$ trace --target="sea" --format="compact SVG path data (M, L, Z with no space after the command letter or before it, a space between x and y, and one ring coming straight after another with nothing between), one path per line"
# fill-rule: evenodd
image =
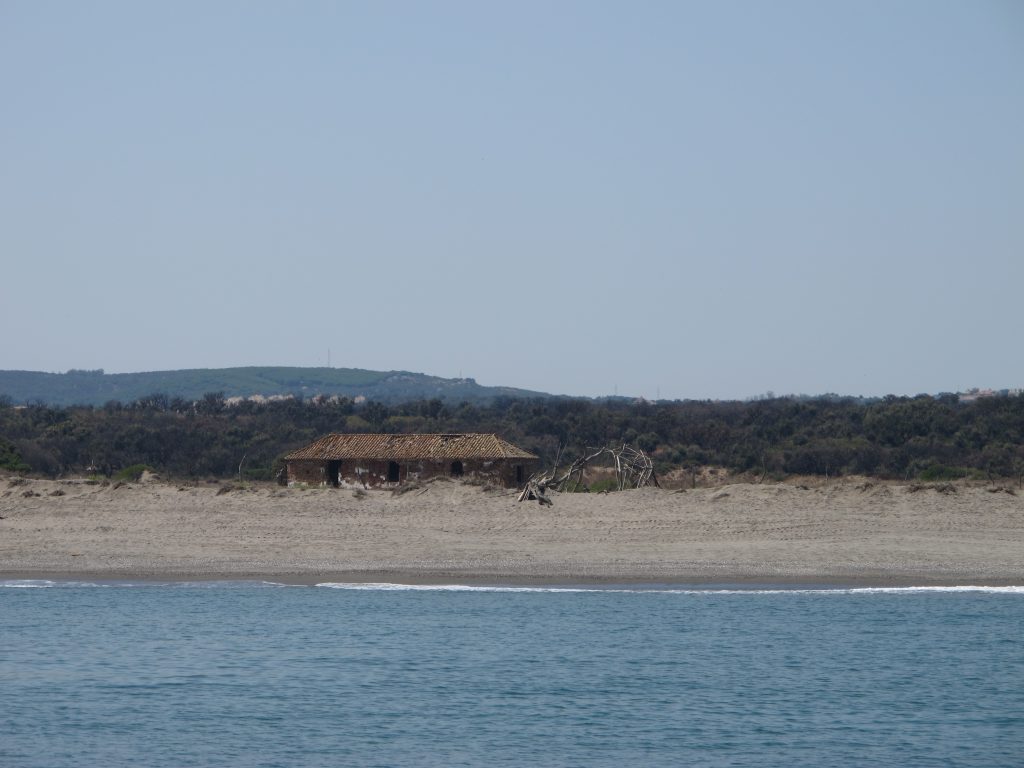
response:
M237 582L176 583L0 581L0 767L167 766L868 766L1024 766L1024 587L845 589L821 588L632 586L539 588L341 584L306 586Z

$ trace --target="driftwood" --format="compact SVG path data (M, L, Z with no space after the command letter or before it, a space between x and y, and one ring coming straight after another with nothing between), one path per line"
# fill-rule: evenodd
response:
M533 477L528 479L525 487L518 497L519 502L530 500L536 500L541 505L552 505L552 501L546 494L547 486Z
M651 459L642 449L624 443L621 447L587 448L587 454L576 459L563 471L559 472L561 453L560 449L552 469L530 476L517 501L535 500L542 505L551 505L553 501L546 495L548 489L573 492L577 490L582 482L583 474L588 465L595 460L604 456L610 456L614 463L618 490L629 488L637 488L651 484L658 486Z

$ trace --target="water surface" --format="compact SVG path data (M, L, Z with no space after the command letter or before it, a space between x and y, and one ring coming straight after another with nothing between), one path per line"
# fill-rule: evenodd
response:
M20 581L0 587L0 766L147 766L780 765L1020 766L1024 752L1024 588L807 590L693 589L519 589L326 585L316 588L252 584L100 585Z

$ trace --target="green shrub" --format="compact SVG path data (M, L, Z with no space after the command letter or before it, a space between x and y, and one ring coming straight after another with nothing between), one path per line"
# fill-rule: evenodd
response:
M610 476L609 477L601 478L590 484L589 488L591 492L597 493L599 492L618 491L619 489L617 477Z
M30 471L31 467L24 461L14 445L0 438L0 469L21 473Z
M918 474L919 480L930 482L954 480L964 478L969 474L968 470L960 467L952 467L933 464Z
M130 481L135 482L139 480L145 471L151 471L150 467L144 464L135 464L124 468L117 472L112 478L116 481Z

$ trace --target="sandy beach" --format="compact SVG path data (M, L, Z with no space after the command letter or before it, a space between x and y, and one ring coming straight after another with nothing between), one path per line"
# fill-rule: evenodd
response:
M517 502L515 492L439 480L405 492L284 488L268 485L236 488L227 484L176 485L158 480L126 484L8 478L0 480L0 573L3 578L258 579L296 583L337 581L536 584L541 583L751 583L853 585L1024 585L1024 493L990 487L897 485L853 479L810 487L796 484L736 484L674 492L652 488L605 494L555 494L553 507Z

